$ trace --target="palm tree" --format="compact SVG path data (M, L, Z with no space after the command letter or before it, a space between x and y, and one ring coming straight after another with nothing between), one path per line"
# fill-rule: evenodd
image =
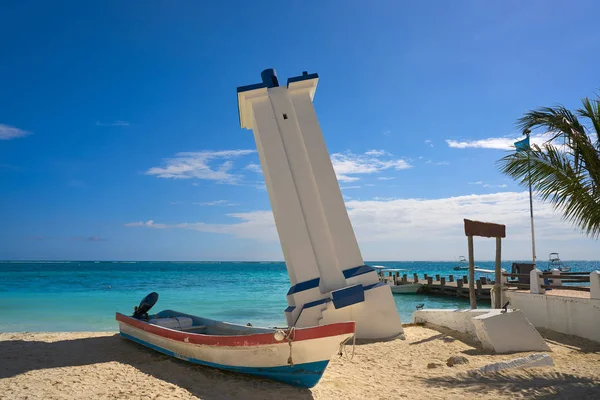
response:
M551 202L555 209L562 211L564 219L571 222L592 238L598 238L600 234L600 97L596 95L596 99L583 98L582 103L583 107L573 112L561 106L542 108L527 112L516 124L526 135L534 129L543 129L549 140L540 146L534 144L529 151L518 151L497 161L501 171L524 185L528 184L530 178L532 187L543 200Z

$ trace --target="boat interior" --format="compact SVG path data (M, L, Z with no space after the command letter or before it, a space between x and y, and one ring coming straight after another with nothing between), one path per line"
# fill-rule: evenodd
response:
M224 322L196 316L191 315L171 310L165 310L156 314L150 315L146 322L155 325L170 329L198 334L225 336L241 336L254 334L269 333L275 332L275 329L254 327Z

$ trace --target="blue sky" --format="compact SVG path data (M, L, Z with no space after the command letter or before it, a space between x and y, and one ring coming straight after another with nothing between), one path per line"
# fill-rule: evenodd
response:
M527 259L530 255L527 195L522 188L499 173L495 165L519 135L513 122L528 109L559 103L572 107L598 89L597 68L600 62L600 39L595 25L600 6L596 1L578 1L575 5L557 1L523 1L323 2L304 2L301 8L278 2L84 2L25 2L0 4L0 182L0 259L59 259L214 260L282 259L251 133L238 127L236 87L259 82L262 69L275 67L282 81L305 70L319 73L320 80L314 103L364 256L368 260L450 260L467 253L461 218L466 217L508 224L503 258ZM598 242L588 239L563 222L550 206L535 202L539 259L556 250L565 259L599 259ZM493 259L493 243L482 239L476 246L477 258Z

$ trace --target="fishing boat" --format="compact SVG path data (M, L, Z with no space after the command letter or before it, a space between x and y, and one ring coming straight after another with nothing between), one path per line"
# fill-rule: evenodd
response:
M218 321L170 310L165 310L150 316L148 312L158 299L158 293L152 292L134 310L132 317L116 312L116 319L119 324L120 336L159 352L193 363L229 371L262 377L301 387L310 388L318 383L331 358L355 332L355 322L344 322L305 328L261 328Z
M464 270L468 270L469 268L468 261L464 256L460 256L458 262L459 264L452 268L456 271ZM475 268L478 268L476 265Z
M398 280L394 278L393 273L407 271L406 269L399 269L389 268L382 266L375 265L371 267L377 271L381 281L386 283L390 288L393 294L415 294L419 292L423 285L419 283L403 283ZM388 276L384 275L388 272Z
M465 258L464 256L460 256L458 262L459 264L454 267L453 270L468 270L468 262Z
M568 266L564 265L562 261L560 260L559 255L558 253L550 253L549 255L549 259L548 270L557 269L561 272L568 272L572 269Z

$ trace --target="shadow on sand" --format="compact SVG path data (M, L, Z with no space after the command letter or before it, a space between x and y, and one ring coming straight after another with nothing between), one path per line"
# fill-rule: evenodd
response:
M267 399L313 399L312 393L308 389L297 388L269 380L242 375L187 363L153 351L142 346L128 341L116 334L112 336L102 336L51 342L16 340L0 341L0 379L12 377L29 371L61 367L82 366L113 361L132 366L144 373L187 390L192 394L203 399L222 399L226 397L245 398L249 397ZM225 387L227 396L223 396Z
M505 375L501 373L491 374L464 373L454 376L433 377L424 379L425 384L441 387L465 389L474 393L472 397L484 395L492 390L496 390L503 395L538 399L545 398L567 398L571 399L598 398L600 391L596 380L561 373L541 371L527 371L520 375Z

